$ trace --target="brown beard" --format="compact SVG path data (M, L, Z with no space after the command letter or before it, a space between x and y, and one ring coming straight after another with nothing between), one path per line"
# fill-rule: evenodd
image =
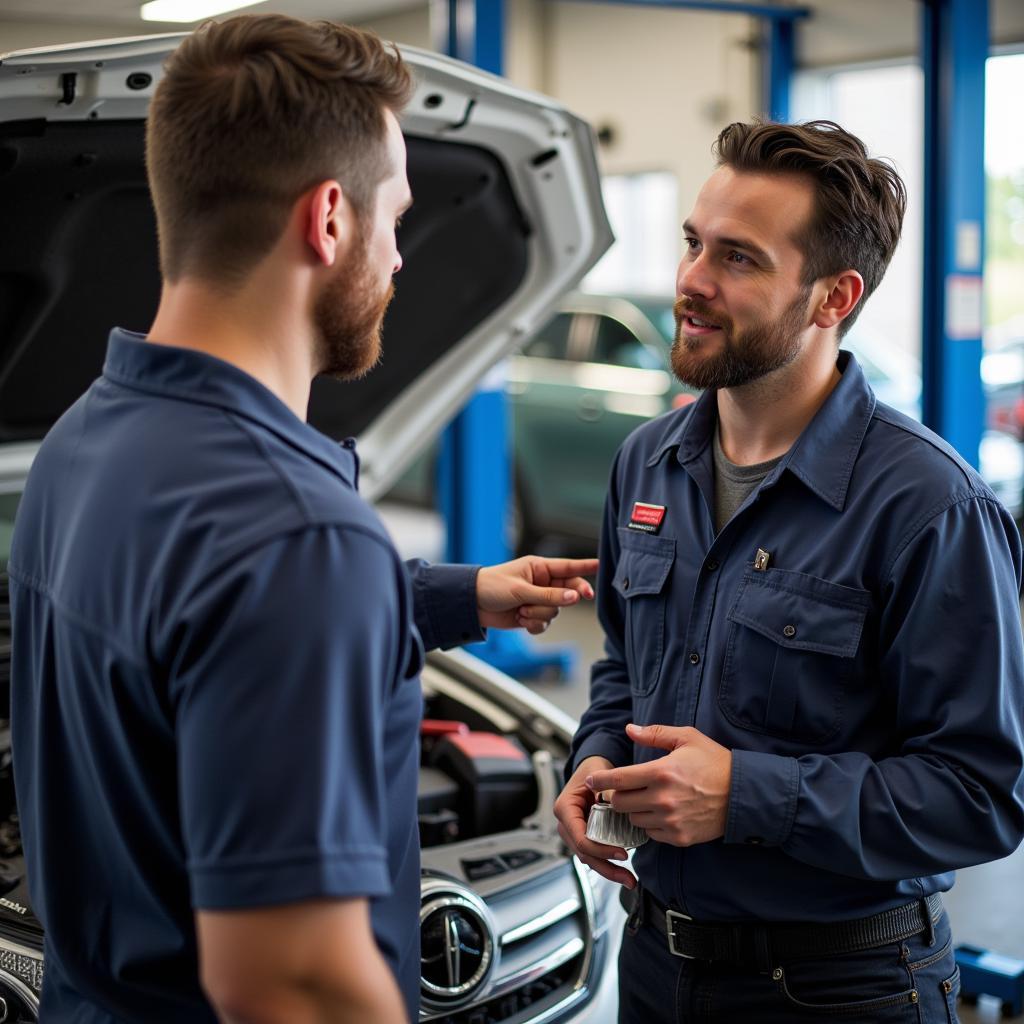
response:
M791 363L800 352L800 335L807 325L806 316L810 287L806 285L775 320L760 320L745 330L737 332L731 318L713 311L700 300L684 296L676 301L674 308L676 331L671 353L671 364L676 377L684 383L700 389L741 387ZM709 320L719 326L724 342L720 350L711 356L700 351L708 341L707 337L689 338L682 334L682 319L687 315Z
M376 292L364 240L360 237L353 243L359 247L353 257L323 289L317 297L314 308L314 325L317 335L317 373L341 380L353 380L365 376L380 360L382 345L381 333L385 313L394 294L394 284L389 280L384 292Z

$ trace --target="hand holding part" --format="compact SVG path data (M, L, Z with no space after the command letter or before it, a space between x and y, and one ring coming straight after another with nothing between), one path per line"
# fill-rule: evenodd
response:
M620 846L628 850L644 844L649 838L646 832L631 823L628 815L614 810L605 793L601 792L590 809L587 821L586 837L596 842L611 846Z
M731 777L732 752L693 728L656 725L643 727L631 724L626 727L627 733L636 744L669 751L665 756L636 765L592 772L585 781L592 791L613 790L611 805L616 811L628 814L632 824L645 830L652 839L678 846L689 846L718 839L725 833Z
M587 786L585 780L590 774L612 768L612 763L603 757L591 756L582 761L555 802L554 809L560 835L568 848L580 861L605 878L631 889L636 886L636 879L627 868L610 863L614 860L624 860L628 857L624 848L593 841L586 836L587 817L595 801L595 794Z

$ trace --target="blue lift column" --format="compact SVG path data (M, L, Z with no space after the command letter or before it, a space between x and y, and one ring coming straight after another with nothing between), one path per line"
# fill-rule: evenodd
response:
M763 31L766 37L762 46L763 66L762 105L766 116L773 121L784 123L790 121L790 99L792 75L795 64L795 44L794 17L774 17L763 21Z
M438 504L447 524L447 560L485 565L506 562L511 556L506 530L512 483L507 406L502 375L494 372L446 430L442 440L438 480ZM503 73L504 0L432 0L431 15L435 28L434 46L440 51L499 75ZM535 646L520 632L490 630L486 643L470 645L470 651L508 674L521 678L549 672L564 677L570 676L577 652L568 647Z
M979 463L979 448L985 420L985 400L981 380L983 296L982 288L985 199L984 145L985 67L989 49L989 0L923 0L921 61L924 74L924 243L922 326L923 420L976 468Z

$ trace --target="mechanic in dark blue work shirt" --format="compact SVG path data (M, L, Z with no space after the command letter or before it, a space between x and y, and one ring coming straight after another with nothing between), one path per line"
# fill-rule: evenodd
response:
M114 330L102 376L54 427L37 454L19 510L9 568L13 619L12 707L17 794L33 905L46 930L41 1020L82 1024L333 1021L386 1024L418 1017L420 880L416 811L421 648L478 639L486 626L544 628L559 606L593 594L579 573L595 571L596 561L525 558L493 568L412 566L411 581L375 512L357 495L357 457L305 424L311 380L318 372L351 379L374 365L398 256L395 223L410 201L404 142L395 116L410 92L410 76L401 59L372 36L350 28L270 16L237 18L199 30L174 52L152 103L146 153L159 226L164 292L148 338Z
M952 887L955 869L1012 853L1024 833L1024 663L1020 622L1021 544L1013 521L972 468L930 430L876 401L856 360L836 346L883 275L900 236L906 193L897 173L836 124L806 125L733 124L718 136L718 162L684 226L685 248L678 274L673 368L682 381L707 389L695 404L645 424L625 442L613 467L603 532L597 601L607 655L593 669L591 702L575 739L567 784L555 807L563 837L590 867L633 890L623 851L585 839L585 818L598 792L650 835L632 861L638 877L620 959L621 1022L845 1020L863 1022L954 1020L958 979L939 893Z

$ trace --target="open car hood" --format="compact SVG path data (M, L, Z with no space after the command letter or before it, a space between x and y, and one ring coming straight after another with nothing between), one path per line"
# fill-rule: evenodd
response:
M310 421L332 437L359 437L362 491L370 500L381 494L467 399L493 364L523 343L611 244L589 126L549 99L517 89L501 79L437 54L401 47L418 84L402 120L415 205L403 218L399 241L404 263L384 329L384 360L365 380L354 382L316 381L310 402ZM184 36L172 35L87 43L0 55L0 339L0 440L8 461L29 463L37 442L100 371L112 325L145 332L155 312L160 290L154 220L144 170L144 120L165 59Z

